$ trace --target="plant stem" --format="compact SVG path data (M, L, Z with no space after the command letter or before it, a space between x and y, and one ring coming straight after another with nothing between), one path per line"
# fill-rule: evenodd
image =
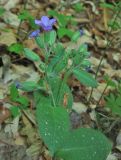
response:
M95 75L95 79L97 79L98 73L101 66L102 62L104 58L104 52L101 58L97 69ZM88 102L89 103L92 97L93 89L92 87L91 91Z
M70 71L69 69L65 74L61 84L59 92L56 100L56 104L58 104L62 96L62 93L64 85L68 78L71 72Z
M98 73L99 71L103 60L106 52L110 46L113 40L113 37L110 41L107 37L107 40L108 42L104 52L103 53L101 58L97 69L95 75L95 79L97 79ZM120 13L120 9L119 9L116 14L114 19L113 24L112 26L114 26L115 23L117 18ZM92 97L93 89L92 87L91 92L88 100L88 104L89 103ZM110 29L109 34L110 35L111 34L113 27ZM107 88L106 87L106 89L107 89ZM104 90L104 92L105 92L105 91ZM101 96L101 98L102 98L102 97Z
M21 19L18 27L17 34L19 36L20 31L22 23L22 21ZM26 9L27 1L28 0L24 0L24 4L23 9L25 10Z
M53 106L56 107L56 104L54 96L52 90L51 85L49 83L49 78L47 72L48 63L47 65L48 61L48 60L51 50L51 48L48 52L46 45L44 46L45 54L45 61L46 65L45 74L45 79L47 84L48 84L50 92L51 92L50 95L51 93L52 103L53 101Z
M99 99L96 105L96 108L98 106L105 92L108 87L108 83L107 83Z

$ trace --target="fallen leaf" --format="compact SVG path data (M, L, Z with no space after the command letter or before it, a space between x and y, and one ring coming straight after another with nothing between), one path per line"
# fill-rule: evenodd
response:
M78 113L80 114L81 113L86 112L87 108L88 107L84 104L80 102L76 102L76 104L74 101L72 108L74 110Z
M14 43L16 43L16 38L15 34L11 31L7 32L3 32L3 30L0 35L0 43L5 45L9 46Z
M18 27L20 23L20 19L19 21L18 16L8 11L7 10L3 16L3 18L6 23L12 25L10 26Z
M14 8L19 1L20 0L13 0L15 1L11 0L7 0L6 2L7 2L4 6L4 7L6 10L10 10L10 9ZM6 0L2 0L4 1Z
M109 154L106 160L118 160L118 158L113 154Z
M118 146L121 145L121 130L120 130L116 138L116 143Z
M8 133L10 136L12 133L13 137L14 135L15 137L18 132L19 118L19 116L18 116L15 118L14 119L11 123L12 124L7 124L5 127L5 133Z

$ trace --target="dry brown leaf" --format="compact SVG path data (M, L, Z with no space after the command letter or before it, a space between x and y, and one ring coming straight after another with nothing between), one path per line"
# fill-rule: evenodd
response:
M80 114L81 113L86 112L87 108L88 107L84 104L80 102L74 102L72 108L74 110L78 113Z
M10 9L14 8L19 1L20 0L7 0L5 4L5 0L3 0L5 5L4 4L4 8L7 10L11 10ZM0 1L0 3L1 3L1 2Z
M115 154L109 154L106 160L118 160L118 159Z
M7 32L3 32L3 30L0 35L0 44L3 44L9 46L14 43L16 43L16 38L15 34L11 31Z
M97 88L94 89L92 95L93 98L97 101L100 99L101 95L103 92L107 84L105 83L100 83ZM106 94L109 90L113 90L115 88L109 87L106 89Z
M8 24L9 24L14 27L18 27L20 23L20 18L19 20L17 15L12 13L8 11L6 11L3 16L4 21Z

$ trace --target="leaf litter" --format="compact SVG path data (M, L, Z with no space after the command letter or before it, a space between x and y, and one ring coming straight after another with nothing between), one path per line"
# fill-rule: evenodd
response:
M9 54L4 53L2 49L0 49L2 60L2 64L0 61L0 70L1 74L0 81L0 102L2 107L0 107L0 120L2 119L1 123L0 136L0 143L2 139L4 141L0 145L5 154L5 149L12 145L13 145L10 151L10 155L12 155L14 159L22 159L21 156L25 156L24 160L25 159L40 159L45 160L51 159L47 149L43 144L41 139L38 136L36 128L36 123L34 119L34 110L30 108L30 113L22 113L22 118L17 118L12 121L9 111L7 107L10 102L5 98L9 96L8 89L11 83L18 81L23 82L21 81L31 80L38 81L40 75L40 71L38 71L38 65L35 61L35 64L27 61L23 62L23 59L21 55L16 56L14 53L11 54L7 52ZM90 58L92 65L92 73L94 74L99 63L99 59L102 53L105 48L107 43L108 25L109 17L112 16L110 9L104 9L104 7L101 11L98 5L95 1L82 1L86 7L86 11L83 11L83 14L75 13L72 6L67 7L65 1L63 4L58 1L53 0L49 0L47 4L45 1L40 0L36 1L28 1L27 6L27 10L35 17L39 17L46 14L49 9L56 9L63 13L67 15L75 14L75 20L78 24L79 27L83 27L85 34L84 36L80 37L77 43L69 47L73 48L77 48L81 43L87 43L92 54ZM91 90L90 88L86 88L77 81L72 77L70 85L72 89L74 96L75 103L73 105L73 111L70 115L74 128L82 127L83 126L95 128L97 124L103 128L103 124L98 124L95 114L93 109L97 109L96 108L96 104L100 97L105 87L106 83L103 78L106 73L118 83L117 79L121 79L121 71L120 67L121 57L120 53L121 49L121 34L120 30L110 35L110 39L113 35L114 39L112 42L111 51L109 48L106 52L105 57L103 62L98 76L99 86L94 91L92 95L93 101L90 105L91 111L88 111L87 98L90 94ZM20 19L17 18L18 14L23 8L24 4L21 0L16 0L14 1L10 0L6 1L0 0L0 5L6 9L5 13L3 17L1 17L2 21L0 19L0 28L3 28L0 32L0 48L4 46L6 48L12 44L16 43L18 40L18 28L20 27L20 36L19 40L27 47L33 50L37 50L37 47L33 41L27 38L27 32L31 32L29 24L26 22L22 22L21 27L20 24ZM107 160L117 160L121 158L120 135L120 127L119 123L116 123L113 128L109 131L108 136L113 140L114 146L114 150L112 154L110 154ZM102 106L97 108L102 111L98 112L101 113L100 120L105 122L108 118L110 122L109 122L106 129L110 127L111 123L115 123L115 117L109 115L104 109L105 99L102 99L101 102ZM108 87L104 95L106 95L114 90L114 88ZM9 134L9 138L12 139L7 145L3 138L7 140L6 133ZM63 37L63 42L65 46L69 46L68 39ZM0 158L2 157L2 160L8 160L7 154L6 157L2 154ZM11 59L10 64L6 65L3 60L9 61L7 60ZM17 155L13 154L16 149ZM115 139L112 138L112 135L115 135ZM33 109L35 107L33 103L32 105ZM116 147L119 151L117 153ZM2 116L5 114L4 119ZM109 119L114 119L112 121ZM72 27L75 29L75 26Z

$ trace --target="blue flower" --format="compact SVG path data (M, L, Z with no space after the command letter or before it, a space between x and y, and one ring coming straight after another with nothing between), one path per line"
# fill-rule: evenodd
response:
M16 81L15 84L15 85L17 89L21 88L21 86L20 82Z
M83 36L84 34L84 30L82 29L80 29L80 36Z
M88 72L92 71L91 66L89 66L84 69Z
M42 27L44 29L42 30L49 31L53 29L53 25L56 23L56 19L52 18L53 19L49 19L47 16L43 16L42 15L41 20L35 20L35 24L36 24Z
M37 37L39 35L40 31L39 29L37 30L36 30L30 33L29 38Z

